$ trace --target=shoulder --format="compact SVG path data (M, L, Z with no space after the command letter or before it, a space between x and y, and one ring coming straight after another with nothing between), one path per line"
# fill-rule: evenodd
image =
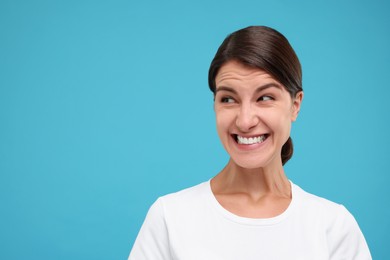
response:
M165 204L178 203L186 203L192 201L196 201L207 194L209 187L209 182L207 181L188 188L183 189L179 191L165 195L159 198L160 201Z
M170 227L179 225L187 219L191 219L192 212L201 211L205 211L199 207L205 204L200 201L203 201L204 194L207 194L209 182L205 182L195 186L173 193L165 195L160 197L153 203L149 209L146 217L140 231L139 239L154 237L161 238L162 236L166 236L166 232ZM165 242L165 239L161 240Z
M330 253L331 259L371 259L370 253L364 237L353 215L342 205L312 194L305 191L296 185L293 184L299 206L299 210L298 214L302 214L301 218L305 219L306 223L315 221L320 228L324 232Z
M159 197L150 208L151 212L158 215L164 215L169 214L173 212L177 213L180 212L187 212L198 208L204 206L204 202L208 196L209 188L209 180L191 187L172 193Z
M206 181L191 187L183 189L179 191L162 196L160 199L167 200L172 200L189 199L195 197L196 197L200 194L206 192L209 186L209 181Z
M207 182L183 190L160 197L151 205L143 224L139 232L130 254L129 259L172 259L170 248L170 235L187 227L191 226L189 222L192 218L192 211L195 205L202 205L198 202L201 194L207 192Z
M347 211L343 205L334 202L319 196L307 192L298 186L299 185L292 184L294 193L297 199L297 203L305 210L313 210L322 214L329 215L331 216L337 214L347 214Z
M297 199L297 203L301 212L317 219L321 221L329 231L335 227L344 227L352 225L356 225L356 221L350 212L341 204L339 204L324 198L307 192L302 189L297 185L293 184L295 193Z

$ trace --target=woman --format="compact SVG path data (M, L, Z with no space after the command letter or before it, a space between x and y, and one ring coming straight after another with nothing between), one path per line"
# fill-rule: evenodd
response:
M214 95L214 106L219 137L230 158L225 168L211 180L188 189L159 198L150 209L130 254L129 260L157 260L161 259L202 260L218 260L297 259L372 259L364 238L353 216L342 206L307 193L288 180L282 167L293 155L293 147L290 135L291 123L297 119L303 97L301 68L298 58L286 38L278 32L268 27L255 26L242 29L228 36L217 51L209 70L209 86Z

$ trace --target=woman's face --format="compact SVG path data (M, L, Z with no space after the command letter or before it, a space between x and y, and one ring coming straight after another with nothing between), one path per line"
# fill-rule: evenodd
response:
M245 66L235 61L229 61L221 67L216 77L215 105L214 105L216 116L217 130L222 143L232 160L241 167L251 169L270 166L277 166L282 165L281 156L281 150L283 145L287 140L290 135L291 123L296 120L300 107L303 96L303 92L299 92L293 100L290 95L284 87L263 70L258 69Z

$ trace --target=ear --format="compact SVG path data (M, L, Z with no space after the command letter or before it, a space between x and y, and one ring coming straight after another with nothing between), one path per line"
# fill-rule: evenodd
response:
M215 113L215 98L216 96L214 92L213 95L213 109Z
M304 94L303 91L299 91L301 92L298 92L294 98L293 98L291 120L292 122L296 121L297 118L301 107L301 105L303 98Z

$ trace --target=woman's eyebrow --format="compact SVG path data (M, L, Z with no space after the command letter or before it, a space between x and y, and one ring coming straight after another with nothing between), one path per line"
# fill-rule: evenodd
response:
M280 89L282 89L282 86L278 85L280 84L274 83L270 83L266 84L257 88L255 91L255 93L258 93L266 89L274 87Z
M234 94L237 94L237 91L234 89L230 87L223 86L217 87L215 94L216 93L220 91L224 91L231 92Z
M282 88L279 84L275 83L269 83L267 84L266 84L257 88L255 91L255 93L258 93L266 89L273 87L280 89L282 89ZM237 94L237 91L233 88L225 86L224 86L217 87L216 92L217 93L219 91L223 91L232 92L233 94Z

